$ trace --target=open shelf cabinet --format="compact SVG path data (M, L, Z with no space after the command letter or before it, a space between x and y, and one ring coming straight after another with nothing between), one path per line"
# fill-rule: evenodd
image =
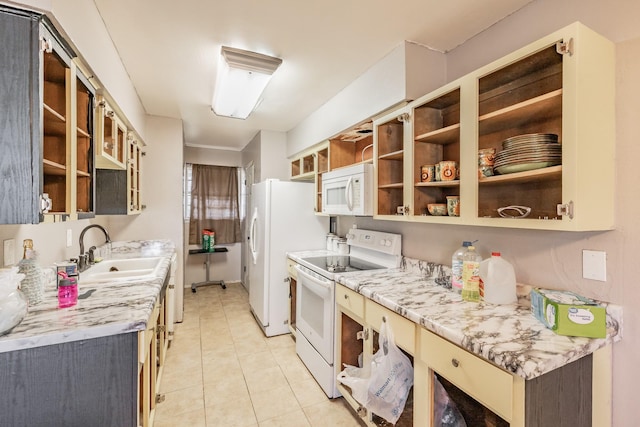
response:
M615 65L613 44L580 23L574 23L438 89L374 123L374 145L376 156L377 191L376 218L437 223L574 231L607 230L613 228L614 151L615 141ZM459 178L449 181L422 182L421 166L434 165L443 160L455 161ZM459 196L459 216L432 216L425 212L428 203L446 203L447 196ZM509 146L502 143L509 138L535 134L554 134L558 140L552 150L534 141L524 145ZM492 169L493 177L479 171L479 150L494 150L503 167ZM531 209L525 218L502 217L497 209L520 205ZM401 124L394 117L406 117L404 140L392 139Z
M71 56L60 44L53 34L43 27L43 38L48 47L42 51L42 165L42 183L43 193L47 194L51 204L44 221L51 221L92 217L94 213L95 166L94 161L94 118L93 111L95 95L95 89L77 66Z

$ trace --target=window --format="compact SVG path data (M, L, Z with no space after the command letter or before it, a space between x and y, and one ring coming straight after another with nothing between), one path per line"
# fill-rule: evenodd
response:
M201 234L203 229L212 229L216 234L215 243L233 243L241 241L241 233L240 222L241 206L239 184L241 172L240 168L221 166L186 164L184 174L184 215L189 224L189 244L201 244Z

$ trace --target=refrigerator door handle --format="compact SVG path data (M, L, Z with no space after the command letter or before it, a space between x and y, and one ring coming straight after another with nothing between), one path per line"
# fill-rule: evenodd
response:
M257 229L258 211L256 207L253 215L251 220L249 241L250 239L250 250L252 255L253 263L255 266L257 262L257 255L258 257L256 239Z
M353 177L350 177L346 185L345 190L345 196L347 207L350 211L354 210L353 209L353 187L352 189L353 181Z

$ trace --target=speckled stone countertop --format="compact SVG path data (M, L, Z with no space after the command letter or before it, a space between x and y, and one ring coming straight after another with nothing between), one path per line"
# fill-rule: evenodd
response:
M46 286L43 302L29 308L26 318L8 334L0 337L0 352L20 350L29 348L144 330L170 267L171 259L176 249L172 241L166 240L136 241L112 242L110 255L105 255L104 259L121 259L147 257L163 257L156 277L152 279L140 280L122 278L107 282L83 284L81 272L79 283L79 295L91 289L96 289L87 299L79 299L75 306L62 309L58 308L57 292L55 288L55 280Z
M463 301L460 295L442 285L449 283L450 267L403 257L401 268L393 269L336 274L335 278L337 282L418 324L474 354L510 372L527 379L535 378L578 359L621 339L622 331L622 307L605 303L607 314L607 337L602 339L561 336L548 329L533 316L528 301L529 286L519 286L519 303L510 305L496 305ZM288 253L289 258L295 261L305 257L327 255L326 251Z

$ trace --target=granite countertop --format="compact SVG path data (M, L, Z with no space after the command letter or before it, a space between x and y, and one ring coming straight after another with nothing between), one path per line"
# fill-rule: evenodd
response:
M622 331L622 308L605 302L607 313L607 337L602 339L561 336L548 329L534 317L528 304L528 286L519 286L519 303L509 305L496 305L463 301L460 295L443 286L450 274L450 267L419 260L403 258L401 267L396 269L357 272L338 274L334 276L337 282L418 324L457 345L507 371L527 379L535 378L578 359L621 339ZM332 254L326 251L307 251L287 254L294 261L309 256L318 256Z
M57 292L53 281L46 286L43 302L31 307L23 321L8 334L0 337L0 352L20 350L29 348L144 330L171 264L171 258L176 250L173 242L166 240L112 242L110 255L105 255L104 259L121 259L147 257L163 257L156 278L141 280L122 278L100 283L82 283L82 273L80 273L79 288L79 296L91 289L96 289L87 299L79 299L75 306L62 309L58 308Z

